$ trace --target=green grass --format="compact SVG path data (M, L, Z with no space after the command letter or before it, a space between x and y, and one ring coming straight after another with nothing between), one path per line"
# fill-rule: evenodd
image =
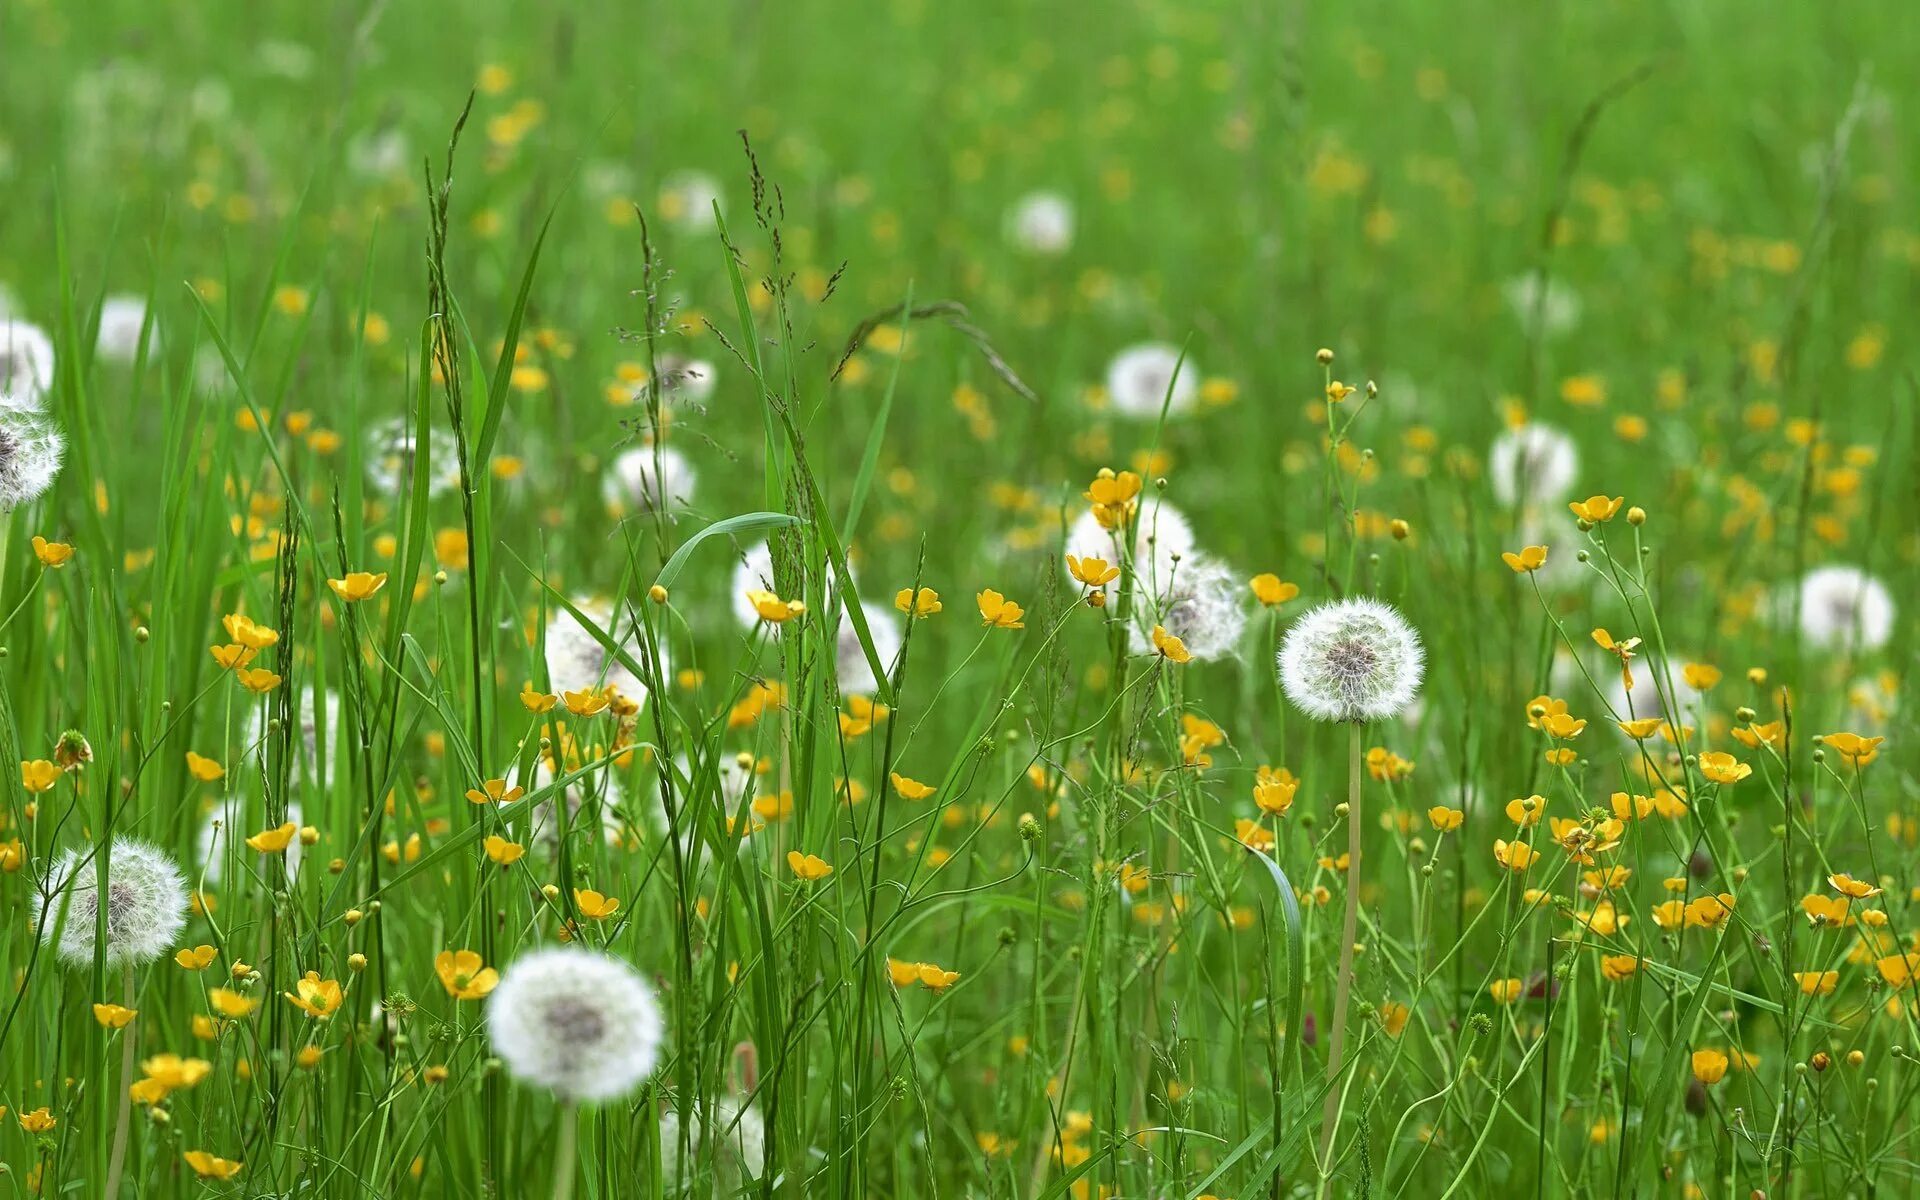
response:
M129 1111L121 1195L487 1195L720 1196L1913 1195L1915 992L1891 986L1918 934L1920 811L1904 727L1910 623L1876 647L1809 641L1794 596L1809 568L1858 565L1903 603L1916 592L1914 352L1901 335L1920 252L1907 21L1872 7L1125 4L1094 19L1056 5L462 6L157 10L38 2L0 7L0 276L14 313L52 335L68 462L51 491L0 520L0 761L47 761L73 729L93 756L40 793L6 770L0 952L0 1189L99 1196L112 1173L128 1067L166 1052L206 1060L205 1079ZM575 1114L503 1067L476 1000L455 1001L433 959L466 948L499 970L568 929L653 981L668 1041L646 1085ZM1272 572L1299 596L1251 613L1234 654L1180 665L1129 642L1155 622L1146 563L1129 562L1104 608L1062 570L1063 540L1099 470L1137 471L1240 581ZM1398 605L1429 651L1418 708L1363 729L1352 1017L1330 1130L1321 1121L1345 912L1350 733L1290 706L1272 669L1278 639L1312 603L1360 593ZM49 864L115 834L165 848L203 897L166 958L134 968L58 961L32 925ZM548 688L541 632L571 614L651 693L628 717L531 713L519 695ZM1149 337L1180 347L1204 398L1192 414L1125 421L1099 391L1112 355ZM1580 454L1567 494L1500 504L1489 447L1525 419L1565 430ZM616 514L601 493L613 458L643 445L684 454L696 480L675 505ZM1599 628L1639 640L1633 708L1688 728L1635 742L1616 731ZM1007 210L1036 188L1070 196L1078 229L1058 258L1011 247ZM768 537L785 624L735 622L734 565ZM237 611L280 635L250 663L282 678L258 696L213 659ZM142 297L154 337L130 363L94 353L105 296ZM637 385L676 355L713 365L706 403L660 407ZM942 599L895 653L863 609L923 586ZM392 421L432 447L383 492L368 436ZM1579 303L1563 326L1537 324L1513 285L1543 273ZM1837 873L1878 885L1836 930L1807 916ZM298 708L315 691L341 697L318 762L302 752ZM724 1102L765 1127L748 1171L712 1116ZM309 970L345 989L326 1021L282 999ZM291 820L315 831L298 864L241 840ZM719 181L722 228L670 191L684 169ZM1599 492L1643 511L1580 529L1565 504ZM1613 795L1687 798L1612 830ZM1267 766L1299 781L1284 816L1255 802ZM355 570L388 573L377 595L347 604L327 585ZM202 821L227 802L236 817L207 879ZM1551 818L1620 843L1576 863ZM1887 736L1863 770L1816 735ZM1023 606L1021 629L982 626L983 589ZM533 836L532 812L567 789L561 837ZM1540 727L1539 697L1588 724L1557 741ZM189 1150L244 1164L227 1181L197 1179ZM710 1136L661 1138L670 1111L701 1114ZM258 1002L249 1015L214 1022L217 986ZM527 786L511 804L469 804L489 779ZM1552 547L1537 576L1501 562L1528 543ZM1525 874L1495 861L1496 838L1538 852ZM1534 795L1549 818L1523 830L1507 802ZM583 915L575 888L619 899L606 919ZM72 545L72 562L43 567L32 537ZM1721 674L1697 701L1681 684L1690 665ZM1803 995L1795 973L1831 971L1832 992ZM138 1010L121 1030L94 1019L105 1002ZM1673 900L1710 919L1667 930ZM834 868L804 883L790 850ZM1714 783L1721 751L1752 774ZM525 847L503 868L487 838Z

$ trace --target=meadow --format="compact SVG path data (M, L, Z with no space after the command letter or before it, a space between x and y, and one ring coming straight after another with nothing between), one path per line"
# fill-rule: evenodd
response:
M15 3L0 5L0 1131L0 1194L130 1197L1180 1197L1884 1197L1920 1195L1920 781L1902 732L1919 543L1912 307L1920 259L1911 21L1876 5L1279 3L657 5Z

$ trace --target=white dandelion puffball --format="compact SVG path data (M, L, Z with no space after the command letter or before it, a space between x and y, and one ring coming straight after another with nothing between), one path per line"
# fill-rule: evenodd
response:
M327 689L323 701L316 705L315 690L309 687L303 691L299 704L298 725L294 744L303 757L292 773L297 780L303 773L324 788L327 784L329 766L339 748L340 700L338 691ZM247 737L249 745L259 745L268 735L270 712L267 706L257 706L248 716Z
M1897 609L1888 589L1878 580L1853 566L1838 565L1818 567L1806 573L1800 585L1800 630L1809 643L1818 648L1845 648L1872 652L1884 646L1891 637Z
M1199 394L1199 371L1192 358L1182 359L1180 349L1167 343L1151 342L1136 345L1122 351L1111 360L1107 370L1106 385L1110 404L1116 413L1129 419L1152 420L1159 418L1164 402L1169 416L1180 416L1193 408Z
M1683 671L1670 665L1692 661L1678 656L1669 663L1653 657L1635 658L1631 664L1633 687L1628 689L1617 660L1608 654L1596 669L1596 678L1607 678L1605 698L1616 718L1622 720L1660 716L1686 724L1702 710L1707 695L1688 684ZM1662 694L1666 694L1678 712L1667 711ZM1621 731L1621 737L1633 740L1625 732Z
M207 884L216 885L222 882L229 852L235 852L245 857L259 857L255 851L245 845L245 839L260 830L244 828L248 810L243 797L229 797L219 805L209 809L202 821L196 840L197 858ZM284 853L285 865L289 875L297 874L302 854L302 842L297 836L288 845ZM288 803L286 819L297 825L304 824L302 809L297 801Z
M414 423L407 417L395 417L372 425L366 435L366 473L368 482L376 491L391 496L405 493L411 488L417 455ZM450 433L433 426L430 430L428 445L429 494L435 496L458 488L460 479L457 443Z
M382 179L406 175L413 160L409 139L404 131L395 125L380 129L362 131L350 139L346 147L346 162L351 173L366 179Z
M1146 615L1132 624L1129 633L1133 651L1139 655L1154 651L1148 632L1154 623L1163 626L1167 633L1180 639L1195 660L1208 661L1229 657L1237 649L1247 621L1247 586L1227 566L1203 555L1196 554L1183 559L1172 571L1172 580Z
M37 899L36 922L42 942L53 942L57 932L56 955L71 966L90 966L94 959L99 908L98 858L108 856L105 962L111 967L149 963L168 952L185 924L188 906L187 883L172 859L153 844L123 837L93 851L66 850L51 866Z
M665 1025L652 986L627 963L593 951L569 946L538 949L521 956L508 967L487 1002L486 1023L494 1048L516 1079L546 1087L566 1101L598 1101L621 1097L646 1079L657 1067Z
M1007 236L1014 246L1029 253L1047 256L1059 255L1071 247L1075 230L1075 215L1072 203L1064 195L1049 191L1035 191L1020 197L1010 209L1007 220Z
M696 1160L702 1157L711 1138L712 1160L728 1181L757 1179L764 1161L765 1134L763 1121L755 1109L731 1097L718 1097L709 1108L711 1134L696 1112L690 1115L686 1138ZM685 1189L697 1169L697 1163L688 1163L683 1180L680 1157L681 1123L678 1111L670 1109L663 1112L660 1123L661 1179L669 1195Z
M1176 565L1195 554L1195 536L1189 520L1171 504L1157 498L1146 501L1137 516L1133 556L1134 586L1138 593L1162 595L1176 578ZM1099 558L1113 566L1122 566L1119 534L1102 526L1090 509L1077 519L1068 531L1064 553L1079 558ZM1104 586L1110 598L1115 594L1120 583L1117 579Z
M49 489L61 468L65 447L64 435L55 420L41 414L15 409L0 407L0 511L6 511L37 499Z
M710 362L672 354L663 354L656 358L654 366L663 401L668 404L698 407L705 404L713 394L716 382L714 365Z
M117 294L104 299L100 313L96 346L98 356L107 361L118 363L131 363L140 353L142 328L147 324L147 306L144 298L133 294ZM158 339L158 328L148 327L147 343L149 347Z
M691 170L681 170L670 175L663 184L660 207L663 214L684 232L703 233L716 230L715 205L725 210L720 183L707 173Z
M1509 308L1523 329L1530 333L1535 331L1536 313L1539 321L1539 331L1549 336L1565 333L1579 323L1582 306L1579 296L1561 281L1549 278L1542 294L1540 275L1534 271L1509 279L1502 287L1502 294Z
M648 513L661 509L683 509L696 481L693 468L682 454L668 446L641 446L627 450L615 458L602 482L603 499L608 509L617 515L632 512Z
M52 386L54 375L54 346L48 335L38 327L21 320L8 319L0 314L0 406L37 410L41 408L43 398Z
M580 691L609 685L634 703L644 703L649 693L647 685L612 654L572 613L561 607L554 612L545 631L545 655L550 687L555 692ZM645 662L645 647L637 623L624 612L619 613L606 601L575 599L575 605L593 625L606 634L635 662ZM654 667L663 679L669 670L663 646Z
M775 591L771 549L768 543L760 541L742 553L732 573L730 600L733 612L741 627L751 630L759 623L760 617L752 602L746 597L749 591Z
M838 632L836 669L839 688L842 694L870 694L877 689L877 681L850 617L842 613ZM891 609L863 600L861 606L876 653L884 670L891 671L904 643L904 626L898 614Z
M596 774L607 783L591 815L599 826L602 843L611 848L619 848L625 841L625 830L620 813L620 800L625 795L618 773L603 768ZM551 795L533 806L529 819L531 841L535 848L549 859L557 858L561 845L560 809ZM594 775L586 775L560 791L565 800L566 836L578 845L583 827L590 819L583 814ZM554 763L549 755L536 756L528 792L536 792L551 785L556 778ZM522 785L518 764L508 774L509 787Z
M1503 433L1494 441L1488 455L1488 476L1496 497L1505 506L1512 507L1559 500L1573 486L1578 469L1578 455L1572 439L1557 429L1545 425L1529 423Z
M1368 597L1355 597L1317 605L1296 621L1283 640L1278 657L1279 677L1286 695L1300 709L1316 719L1359 722L1388 719L1399 714L1415 700L1423 677L1424 653L1418 634L1395 607Z

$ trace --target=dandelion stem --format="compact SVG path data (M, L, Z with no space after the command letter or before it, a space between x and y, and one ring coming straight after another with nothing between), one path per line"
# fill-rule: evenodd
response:
M1362 830L1360 774L1362 767L1360 722L1352 722L1350 728L1346 893L1339 970L1337 980L1327 1073L1327 1092L1324 1106L1319 1159L1323 1178L1331 1172L1333 1160L1331 1155L1341 1107L1342 1090L1339 1084L1345 1048L1347 1018L1352 982L1361 877L1361 840Z
M576 1172L577 1120L577 1109L575 1104L569 1101L562 1105L559 1116L558 1141L555 1154L553 1200L571 1200Z
M108 1198L117 1197L129 1138L131 1098L130 1087L133 1081L137 1042L134 1024L130 1022L122 1029L122 1053L117 1122L111 1147L105 1187L101 1195ZM135 1002L134 968L129 964L123 971L123 1006L132 1010Z

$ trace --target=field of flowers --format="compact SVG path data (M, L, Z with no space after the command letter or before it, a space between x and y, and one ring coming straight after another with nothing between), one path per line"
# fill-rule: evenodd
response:
M1920 765L1902 728L1920 542L1913 306L1920 278L1920 173L1909 22L1872 6L1267 4L835 4L96 5L0 4L0 1196L269 1197L1811 1197L1920 1195Z

